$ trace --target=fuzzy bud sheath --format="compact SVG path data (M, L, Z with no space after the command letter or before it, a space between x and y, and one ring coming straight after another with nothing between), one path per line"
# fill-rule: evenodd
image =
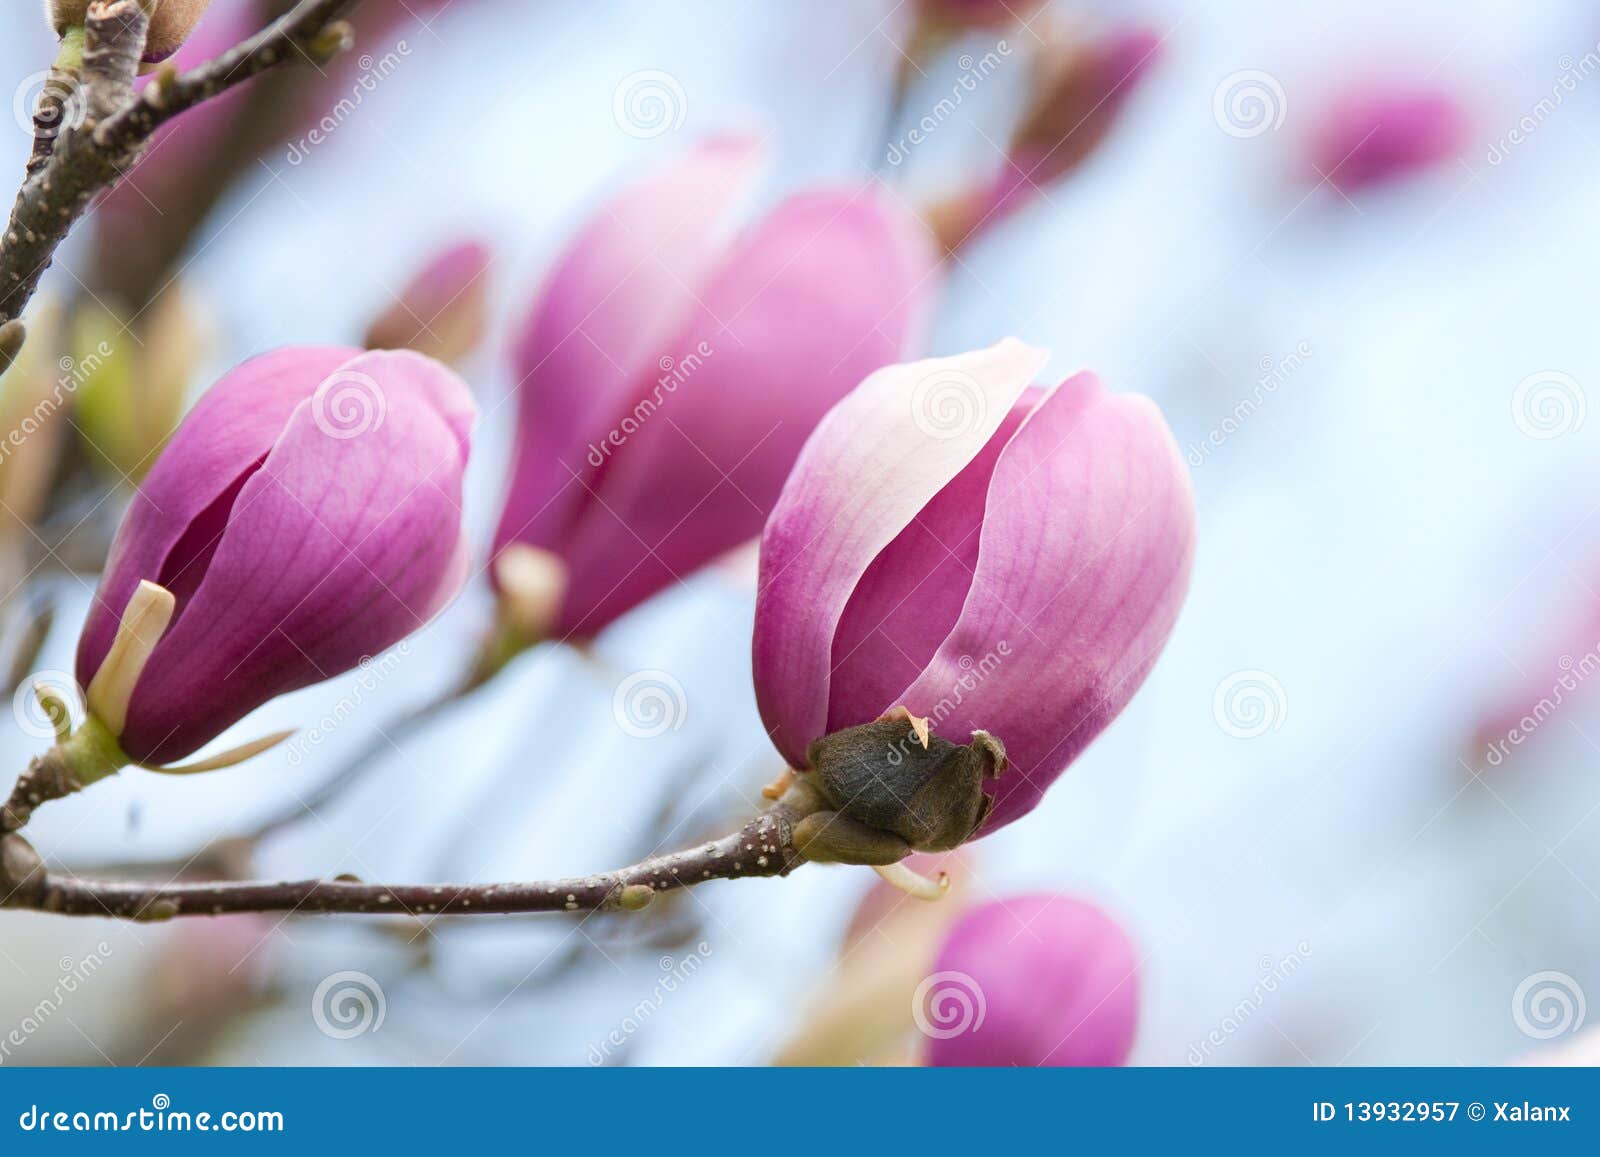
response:
M151 17L142 60L148 64L161 62L173 54L191 34L210 4L211 0L142 0ZM65 34L69 28L83 26L91 0L46 0L46 15L58 36Z

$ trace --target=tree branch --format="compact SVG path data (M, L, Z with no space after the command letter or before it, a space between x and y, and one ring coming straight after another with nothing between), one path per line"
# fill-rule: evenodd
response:
M260 32L197 69L183 75L165 74L103 124L96 138L110 149L135 147L147 140L163 123L241 83L298 57L320 66L351 46L351 30L338 18L355 7L358 0L305 0Z
M0 242L0 327L20 316L62 241L99 193L111 187L138 160L153 133L166 121L269 69L302 57L321 63L349 45L350 31L339 19L360 0L301 0L296 7L253 37L185 75L166 72L135 96L133 82L149 19L138 0L97 0L88 10L82 74L81 123L62 124L44 163L31 164Z
M793 826L800 812L782 800L731 835L683 851L652 857L617 871L597 875L527 883L390 885L369 884L347 878L277 882L149 884L85 879L46 870L30 846L17 834L0 837L0 907L34 910L65 915L107 917L143 921L244 912L342 913L411 916L503 914L560 911L634 911L644 908L660 893L719 879L785 876L803 861L793 846Z

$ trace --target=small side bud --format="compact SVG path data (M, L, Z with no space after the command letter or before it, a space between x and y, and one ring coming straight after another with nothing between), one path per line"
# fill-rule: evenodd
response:
M34 890L43 884L44 868L40 857L31 845L18 834L0 835L0 908L11 902L19 906L31 897Z
M211 0L141 0L141 5L149 15L149 25L142 60L148 64L159 63L174 53L188 38L210 5ZM92 0L46 0L47 17L58 36L66 36L70 29L83 26Z
M5 373L15 360L26 338L26 329L24 324L19 318L0 324L0 374Z
M347 21L336 21L326 26L307 46L307 53L315 63L322 64L331 61L334 57L350 49L354 42L354 31Z
M618 906L622 909L628 911L640 911L651 904L655 895L654 889L648 885L635 884L624 887L618 898Z

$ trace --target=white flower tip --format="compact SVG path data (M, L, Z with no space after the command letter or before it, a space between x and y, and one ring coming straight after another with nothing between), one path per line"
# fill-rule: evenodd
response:
M186 764L166 766L151 766L148 770L170 775L185 775L206 772L234 766L283 742L295 734L295 729L288 729L267 735L209 757Z
M113 737L120 737L126 725L128 707L136 684L149 658L170 624L175 610L175 596L161 585L142 579L129 599L113 642L85 693L88 710L103 724Z
M936 879L930 879L899 862L892 864L874 866L874 870L885 882L915 898L930 901L939 900L949 892L951 884L948 874L941 871Z
M567 589L567 570L565 564L552 552L521 543L512 543L503 548L493 561L493 566L503 612L510 624L530 638L543 638L557 617Z

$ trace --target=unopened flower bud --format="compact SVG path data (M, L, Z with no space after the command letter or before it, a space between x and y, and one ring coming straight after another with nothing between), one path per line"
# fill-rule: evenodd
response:
M874 852L944 849L1012 822L1036 806L1045 790L1116 716L1141 684L1172 628L1187 587L1196 530L1191 486L1177 445L1156 407L1145 398L1109 393L1086 371L1047 391L1032 385L1048 355L1009 338L988 349L878 369L830 412L809 438L765 526L754 627L753 671L757 702L773 741L802 784L876 836ZM841 824L822 840L864 834ZM989 811L969 793L979 788L995 802Z
M1117 1066L1125 1064L1133 1045L1138 1019L1138 955L1118 923L1091 903L1055 892L1002 898L969 911L952 928L930 973L919 988L914 1014L927 1039L923 1059L930 1066Z
M488 282L486 276L492 252L482 243L471 241L451 246L429 259L404 287L391 305L371 323L363 344L370 349L410 349L449 364L458 363L481 343L488 326Z
M475 407L467 388L450 370L414 353L303 347L267 353L234 369L198 402L140 487L117 534L78 646L77 668L91 718L129 761L155 766L184 758L269 699L349 670L420 628L456 594L465 578L468 557L461 531L461 489Z
M170 56L184 43L208 8L212 0L141 0L149 15L149 25L143 57L144 63L158 63ZM71 28L83 26L91 0L46 0L46 14L58 36L63 35Z

